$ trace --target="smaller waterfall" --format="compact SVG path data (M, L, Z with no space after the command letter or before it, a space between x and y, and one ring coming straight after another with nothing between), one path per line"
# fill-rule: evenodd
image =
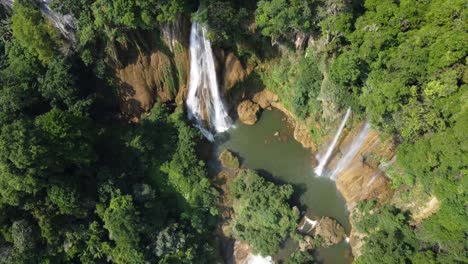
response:
M348 108L344 117L334 137L332 142L328 148L324 156L320 158L319 157L319 162L318 166L314 169L315 173L319 176L321 176L326 165L336 145L349 117L351 113L351 108Z
M367 187L369 187L370 186L381 173L381 172L379 169L378 171L374 173L369 181L368 180Z
M384 162L380 163L378 169L373 175L369 181L367 185L368 188L375 180L380 174L386 172L386 171L389 167L390 166L394 163L396 159L396 155L388 162Z
M311 220L311 219L306 216L304 216L304 220L303 223L299 229L301 232L308 233L312 231L318 223L318 221ZM305 232L305 227L308 225L310 225L310 227Z
M340 159L334 169L330 175L331 179L335 180L338 176L349 164L359 151L365 140L370 130L370 125L367 121L361 130L358 135L354 139L352 143L348 148L345 153Z
M273 264L274 262L271 256L268 256L264 257L260 255L256 255L250 254L247 259L246 262L248 264Z
M188 96L186 103L188 110L189 119L195 119L199 128L208 140L213 141L214 139L213 132L218 133L226 131L230 127L232 122L222 101L219 91L215 68L213 55L210 42L206 37L207 29L196 22L193 22L190 35L190 76Z

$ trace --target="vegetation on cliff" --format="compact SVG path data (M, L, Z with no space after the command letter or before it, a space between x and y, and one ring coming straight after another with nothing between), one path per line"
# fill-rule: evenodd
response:
M52 0L49 6L57 12L72 14L77 22L76 43L69 45L42 15L34 0L16 0L11 12L0 10L0 262L11 263L142 263L146 262L175 263L214 262L216 243L211 234L216 225L217 192L213 189L204 164L197 156L196 149L200 133L185 122L183 109L159 103L136 124L121 122L115 102L115 90L121 88L115 78L115 68L152 49L145 37L161 43L161 25L182 15L188 18L200 7L195 18L208 25L214 45L232 49L249 66L259 66L247 79L257 81L278 94L282 103L300 119L313 125L324 121L326 111L351 108L363 118L369 118L374 127L393 136L397 142L397 170L388 172L394 186L411 197L415 189L434 195L441 202L439 211L418 223L413 223L410 213L391 205L363 202L355 213L356 229L367 235L362 256L357 259L357 263L439 263L466 262L466 176L468 168L467 57L468 30L466 1L356 0L352 1L306 0L217 1L159 0ZM243 171L232 187L236 200L235 234L263 254L273 254L283 239L294 229L297 216L287 203L292 193L292 187L274 185L250 171ZM155 46L167 55L161 80L169 87L178 88L173 82L184 75L168 77L175 56L162 44ZM311 129L316 138L325 132ZM292 259L304 259L297 253Z

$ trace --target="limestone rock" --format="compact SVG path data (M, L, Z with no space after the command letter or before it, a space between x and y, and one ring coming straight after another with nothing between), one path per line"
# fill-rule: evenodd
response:
M225 92L229 91L236 83L243 80L247 74L246 75L246 71L237 57L231 52L232 53L228 53L225 59L224 64L224 69L222 78L223 80L223 87Z
M272 92L268 90L265 89L260 92L257 93L253 96L252 101L256 103L263 109L265 109L271 107L272 103L279 101L278 100L278 96Z
M236 83L243 80L247 75L247 71L242 64L238 58L231 52L227 52L221 48L213 47L212 48L214 56L215 70L220 79L219 78L221 86L220 88L223 94L227 94L230 89L233 88Z
M302 147L315 149L315 145L313 144L313 140L307 127L307 126L302 123L298 121L296 121L296 123L294 127L294 131L293 136L294 134L294 139L303 145L304 146Z
M258 119L257 115L260 109L259 105L249 100L243 100L239 105L237 109L239 120L243 123L248 125L252 125L256 123Z
M319 221L315 228L315 235L316 239L320 239L322 243L321 242L321 246L326 247L337 244L342 241L346 237L344 229L341 225L337 223L337 221L327 217L322 217Z
M219 157L219 159L223 167L228 168L239 168L239 161L238 159L233 153L226 149L222 151Z
M304 236L302 240L299 241L299 250L305 252L303 251L308 251L314 249L314 241L312 237L310 236Z

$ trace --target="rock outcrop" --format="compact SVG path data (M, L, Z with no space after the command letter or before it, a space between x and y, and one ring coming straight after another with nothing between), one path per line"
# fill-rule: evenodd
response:
M116 75L120 87L119 92L121 113L129 119L134 118L138 119L141 114L150 110L157 99L164 102L175 100L180 104L185 100L185 96L187 92L187 87L189 68L189 44L190 22L188 18L180 16L172 22L160 25L161 38L148 34L141 36L136 40L137 44L128 47L123 53L126 57L121 59L115 68Z
M238 158L230 151L226 149L222 151L219 157L220 162L223 167L228 168L235 169L239 168L240 163L239 162Z
M248 125L253 125L257 122L258 118L258 113L260 109L259 105L249 100L244 100L238 105L237 110L238 115L241 122Z
M240 60L231 52L225 52L224 50L217 48L212 48L215 56L215 64L218 80L221 85L220 89L222 90L224 95L228 93L230 89L232 89L237 82L244 80L248 73L247 69L243 66Z
M252 101L256 103L263 109L267 109L271 108L273 103L277 103L279 100L278 96L272 92L268 90L265 89L253 95Z
M302 240L299 241L299 250L305 252L303 251L308 251L314 249L315 245L314 244L314 240L311 236L305 235Z
M338 176L336 182L337 188L346 200L348 208L351 211L358 202L364 200L374 198L382 202L387 200L394 194L390 186L390 181L379 168L380 160L391 160L394 154L393 151L394 148L392 139L383 140L379 132L375 130L370 130L363 144L357 153L352 159L349 164ZM341 157L351 143L363 125L359 124L349 132L341 143L338 148L339 153L335 155L333 159L329 162L329 167L333 168Z
M322 247L326 247L337 244L346 238L344 229L341 225L337 223L337 221L327 217L324 217L320 219L315 227L315 239L317 239L321 242L320 245Z

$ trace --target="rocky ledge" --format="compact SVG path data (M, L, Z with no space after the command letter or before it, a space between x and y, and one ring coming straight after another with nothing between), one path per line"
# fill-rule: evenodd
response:
M259 105L249 100L244 100L238 105L237 110L239 118L240 121L245 124L249 125L253 125L257 122L258 118L258 113L260 109Z

